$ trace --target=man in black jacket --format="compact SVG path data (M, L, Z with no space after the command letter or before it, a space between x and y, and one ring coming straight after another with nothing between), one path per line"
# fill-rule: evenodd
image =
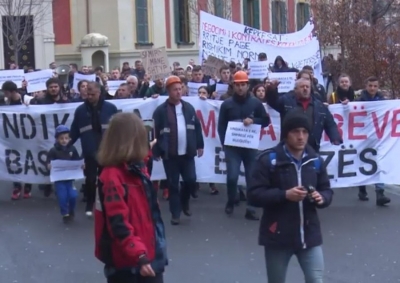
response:
M170 76L165 83L169 98L157 108L153 114L155 126L155 134L157 142L153 148L153 158L156 160L162 159L169 187L169 206L172 216L171 225L179 225L181 211L187 216L191 216L191 212L189 208L189 203L191 191L196 189L196 177L195 156L201 157L203 155L204 143L201 125L196 115L195 110L192 105L182 100L182 83L178 76ZM183 185L179 193L179 179L181 175L183 180Z
M253 205L264 209L259 231L259 245L264 245L268 282L279 283L284 283L289 262L292 256L296 255L305 276L305 282L323 282L324 260L322 250L322 235L316 208L325 208L331 204L333 192L330 188L330 181L323 160L307 143L311 129L307 116L299 111L290 112L285 118L282 125L283 141L276 147L263 152L258 156L252 169L250 183L248 189L248 200Z
M224 146L225 136L230 121L240 121L246 126L253 124L260 124L262 128L269 126L270 120L262 103L249 92L249 82L248 75L243 71L238 71L233 75L234 91L233 96L225 100L222 104L219 112L218 125L218 132L220 141L224 148L225 157L227 169L227 185L228 201L225 208L226 214L230 215L233 213L235 201L237 193L237 185L240 172L240 166L243 161L246 179L246 183L248 183L250 170L258 151L257 149L253 149L228 146ZM252 207L248 206L246 212L245 217L250 220L258 220L255 211Z

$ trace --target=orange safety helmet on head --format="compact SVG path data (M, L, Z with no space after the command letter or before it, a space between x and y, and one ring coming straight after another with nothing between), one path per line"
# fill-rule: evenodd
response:
M176 83L182 83L180 78L177 76L173 76L175 75L168 77L166 81L165 86L167 88L173 84Z
M233 75L233 79L234 83L242 83L247 82L245 83L249 82L248 76L246 72L242 71L238 71Z

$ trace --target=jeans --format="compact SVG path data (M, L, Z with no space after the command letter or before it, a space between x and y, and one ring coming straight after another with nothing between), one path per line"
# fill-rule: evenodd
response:
M321 246L317 246L308 249L304 249L296 252L289 249L269 249L265 248L265 255L268 283L285 283L287 270L290 260L293 255L296 255L298 261L304 274L305 279L305 283L322 283L323 281L324 261L322 248Z
M377 192L379 191L383 192L385 188L385 184L381 183L377 183L376 185L375 183L375 191ZM366 191L366 186L362 185L364 186L359 186L359 190L364 191Z
M84 173L85 177L85 185L84 189L85 189L84 195L85 195L87 199L86 206L86 212L92 211L95 202L98 176L99 176L101 172L101 168L98 164L96 160L93 158L86 158L84 159L85 165Z
M240 170L240 166L243 161L246 184L250 183L250 177L251 167L254 163L256 155L258 154L258 150L242 148L234 147L229 147L225 146L224 149L226 163L227 173L227 186L228 202L234 202L236 198L238 191L238 182ZM254 210L254 207L247 205L248 210Z
M73 183L72 179L67 181L57 181L54 183L56 191L58 201L60 209L61 215L67 215L74 212L76 204L76 199L78 195L76 188L75 189Z
M167 179L168 186L169 192L169 208L173 218L179 218L182 210L182 203L188 203L190 199L191 190L196 187L196 173L195 162L194 157L189 157L185 155L181 156L172 157L163 161L163 163ZM183 185L180 191L180 176L182 176L183 181Z
M163 283L163 275L162 273L158 273L155 277L143 277L139 274L133 274L132 272L128 271L118 271L115 273L107 278L107 283Z

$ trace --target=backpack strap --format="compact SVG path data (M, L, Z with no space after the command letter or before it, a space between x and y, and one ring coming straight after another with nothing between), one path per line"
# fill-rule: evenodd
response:
M317 156L319 157L316 159L314 159L314 169L315 169L317 174L321 173L320 172L321 166L321 157Z

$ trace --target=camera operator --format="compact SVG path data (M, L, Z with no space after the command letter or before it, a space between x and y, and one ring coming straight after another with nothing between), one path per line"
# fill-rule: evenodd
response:
M325 208L331 204L333 192L330 188L329 178L322 159L307 142L311 128L307 116L299 111L291 111L286 115L282 124L282 133L283 141L278 145L259 154L251 171L247 197L251 205L263 208L263 213L259 231L259 244L264 246L268 282L284 283L289 262L293 254L297 257L305 277L305 282L322 282L323 278L324 262L322 247L322 234L316 208Z

